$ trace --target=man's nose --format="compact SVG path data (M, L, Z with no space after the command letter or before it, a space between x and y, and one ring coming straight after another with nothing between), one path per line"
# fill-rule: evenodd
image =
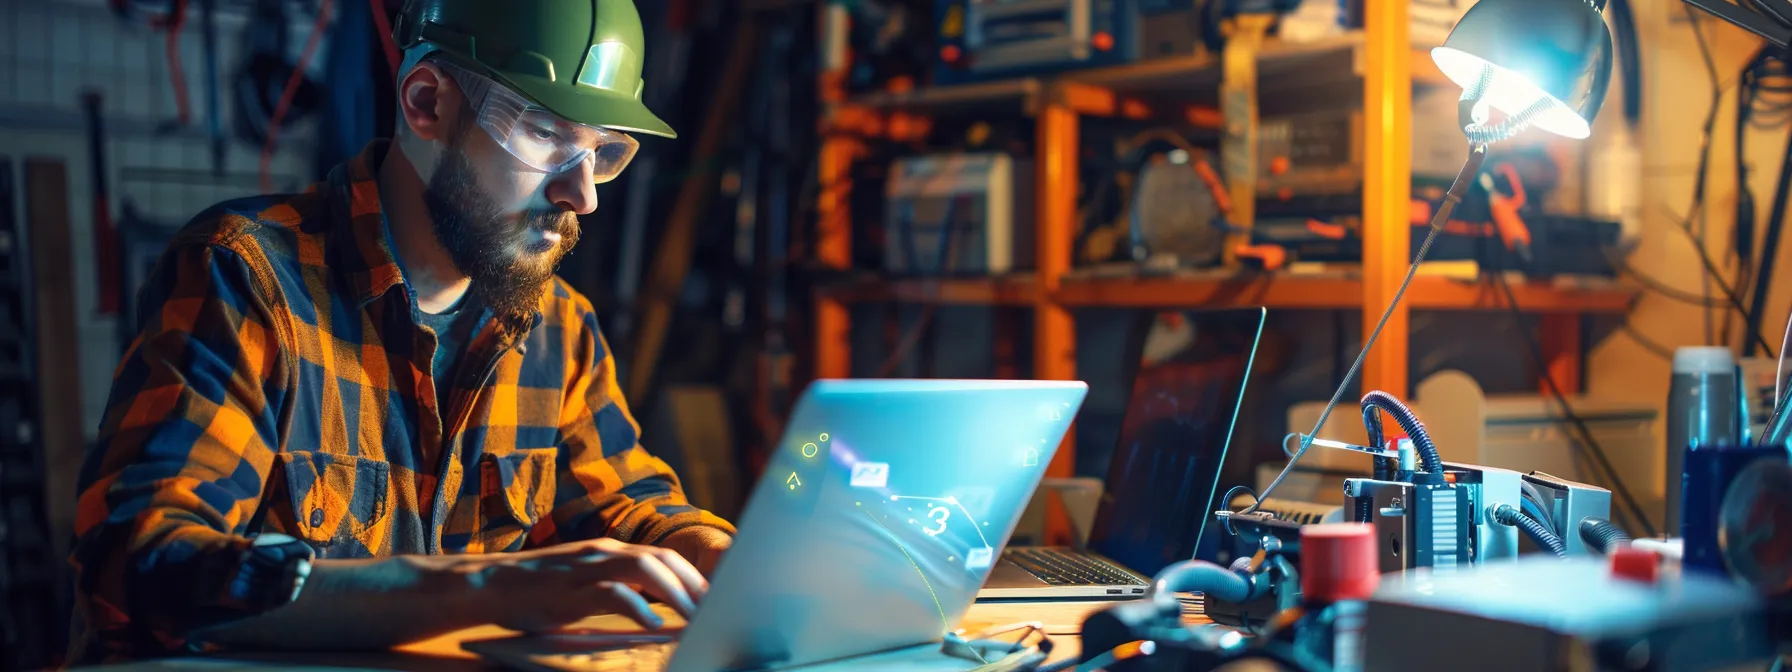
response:
M598 204L593 173L593 167L591 161L583 161L573 168L554 176L549 182L546 196L558 208L581 215L588 215L595 211Z

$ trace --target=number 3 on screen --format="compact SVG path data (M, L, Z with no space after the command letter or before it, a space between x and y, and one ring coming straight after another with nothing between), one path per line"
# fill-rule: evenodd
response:
M929 536L936 536L945 531L950 514L950 510L943 506L935 505L929 509L927 516L937 524L937 527L924 530Z

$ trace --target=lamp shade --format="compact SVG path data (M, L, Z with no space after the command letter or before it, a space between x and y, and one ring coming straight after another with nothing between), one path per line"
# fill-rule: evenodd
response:
M1535 107L1529 125L1562 136L1579 139L1587 137L1605 96L1612 63L1612 38L1601 13L1605 0L1480 0L1463 15L1442 46L1432 49L1432 57L1443 73L1466 90L1479 86L1484 69L1491 67L1491 78L1481 96L1487 104L1511 116Z

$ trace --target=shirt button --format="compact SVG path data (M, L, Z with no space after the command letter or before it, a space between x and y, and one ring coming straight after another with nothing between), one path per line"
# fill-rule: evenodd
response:
M314 527L323 525L325 518L325 512L320 508L314 508L310 514L309 524Z

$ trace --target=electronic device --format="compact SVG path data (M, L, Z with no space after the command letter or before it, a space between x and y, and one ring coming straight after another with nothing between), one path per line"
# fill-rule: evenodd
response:
M565 635L528 636L468 643L467 649L510 665L567 670L606 669L603 663L670 655L669 671L780 668L925 645L934 647L963 618L1085 397L1087 384L1074 381L911 380L820 380L806 389L738 524L738 537L711 577L711 589L674 647L672 636L634 640L607 650L572 650Z
M1361 189L1364 145L1361 109L1341 109L1264 118L1260 121L1258 133L1259 173L1257 191L1260 198L1327 196L1358 193Z
M1531 556L1508 562L1486 564L1451 573L1410 573L1382 576L1382 586L1366 606L1365 669L1392 672L1445 669L1472 672L1482 670L1673 670L1678 671L1768 669L1774 658L1774 644L1768 636L1759 600L1747 589L1727 579L1673 571L1647 550L1628 549L1609 558Z
M911 87L923 83L933 64L932 26L933 0L860 0L834 5L850 16L847 55L851 63L846 69L845 87L849 93L860 94L886 90L895 86Z
M937 0L937 16L939 55L934 68L934 85L952 85L1021 76L1045 75L1090 67L1125 64L1156 58L1197 55L1202 43L1198 5L1192 0Z
M1142 312L1136 317L1128 361L1136 367L1127 408L1086 547L1080 548L1009 548L979 595L979 599L1032 599L1078 597L1131 598L1144 594L1150 576L1172 563L1194 557L1201 547L1219 476L1268 312L1264 308L1201 311Z
M1571 481L1538 471L1522 476L1521 487L1525 496L1538 504L1532 516L1547 524L1565 544L1569 555L1595 555L1608 553L1613 543L1628 540L1628 536L1605 522L1611 515L1612 494L1608 489Z
M892 163L886 189L884 267L888 273L902 275L991 275L1031 268L1033 255L1032 220L1033 201L1030 162L999 153L955 153L901 158Z

